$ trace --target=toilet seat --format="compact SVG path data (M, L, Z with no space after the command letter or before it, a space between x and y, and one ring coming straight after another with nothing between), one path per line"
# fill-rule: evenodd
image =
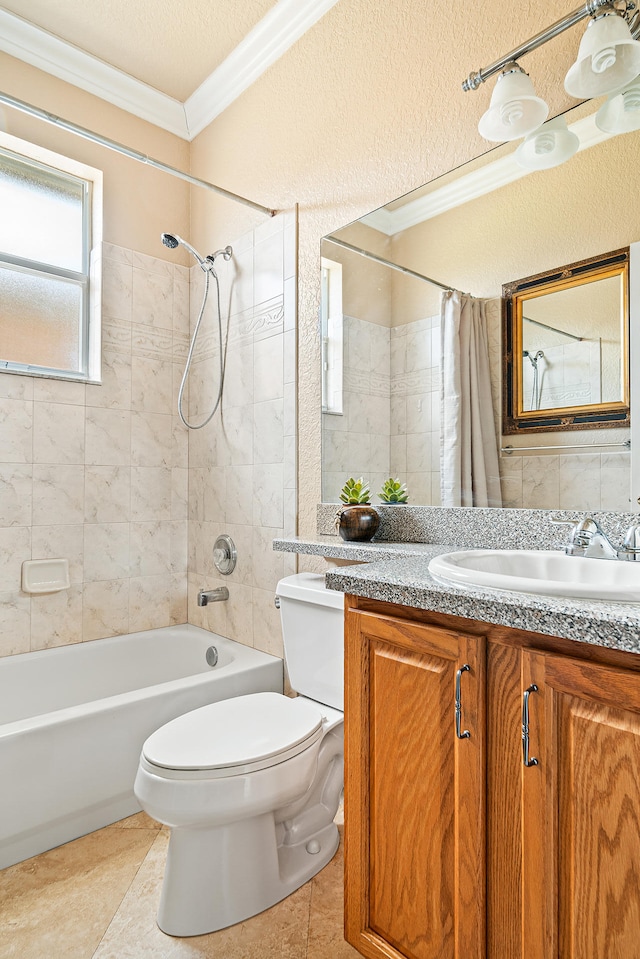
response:
M277 693L256 693L210 704L180 716L154 732L143 745L141 763L144 768L162 778L177 779L214 779L240 775L277 765L307 749L323 736L322 715L318 706L304 698L292 699Z

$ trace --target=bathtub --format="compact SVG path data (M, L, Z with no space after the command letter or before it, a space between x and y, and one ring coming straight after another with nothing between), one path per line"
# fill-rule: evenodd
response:
M156 629L0 659L0 869L138 812L140 808L132 792L142 743L156 728L181 714L211 702L258 691L282 691L283 669L282 660L189 625ZM205 653L212 644L218 651L218 664L209 666ZM224 735L224 730L212 730L212 735Z

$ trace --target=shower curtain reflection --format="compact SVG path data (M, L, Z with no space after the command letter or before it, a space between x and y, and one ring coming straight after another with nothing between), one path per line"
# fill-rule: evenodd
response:
M491 393L489 354L485 301L454 291L442 293L441 308L441 396L442 418L441 443L441 506L486 506L498 507L502 505L498 458L498 446Z

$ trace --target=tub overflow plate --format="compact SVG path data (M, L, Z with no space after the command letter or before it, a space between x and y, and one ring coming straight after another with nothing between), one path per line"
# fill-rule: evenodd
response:
M216 646L210 646L206 651L206 660L209 666L213 667L217 665L218 659L218 652Z

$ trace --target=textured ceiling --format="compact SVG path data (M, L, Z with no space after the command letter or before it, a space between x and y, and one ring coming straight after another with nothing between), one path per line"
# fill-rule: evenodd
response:
M275 5L276 0L182 0L134 0L92 0L28 0L2 0L1 6L10 12L168 95L183 102L216 69L248 33Z

